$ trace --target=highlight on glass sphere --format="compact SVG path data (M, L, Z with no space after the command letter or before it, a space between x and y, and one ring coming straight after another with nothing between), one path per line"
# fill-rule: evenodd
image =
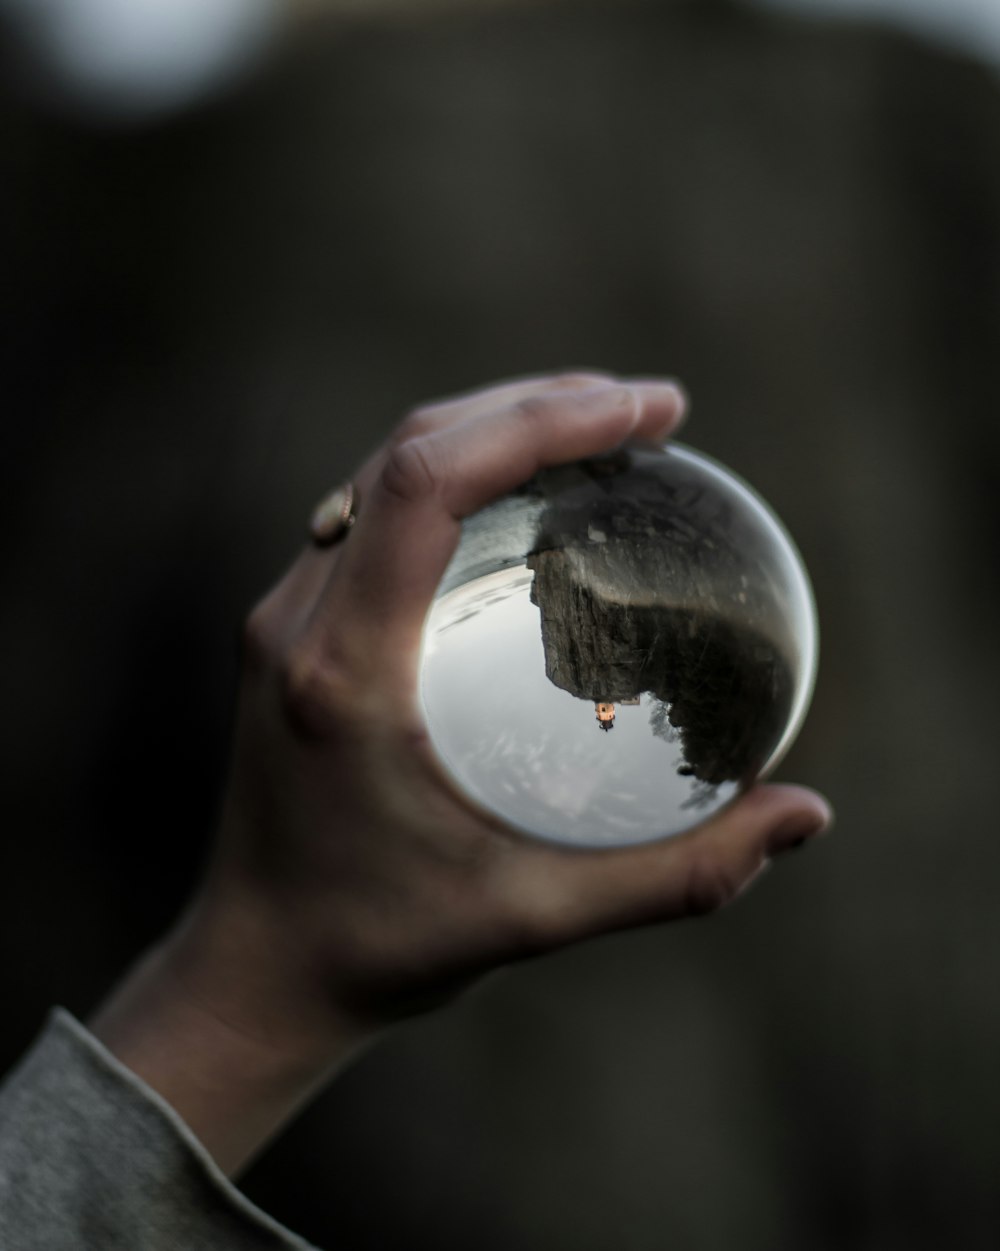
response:
M677 835L707 819L777 765L798 732L811 696L817 660L816 612L806 571L790 537L766 503L729 470L691 449L673 443L666 448L626 448L605 456L543 471L521 488L468 519L426 623L420 678L423 711L437 755L462 791L508 825L538 838L584 847L616 847Z

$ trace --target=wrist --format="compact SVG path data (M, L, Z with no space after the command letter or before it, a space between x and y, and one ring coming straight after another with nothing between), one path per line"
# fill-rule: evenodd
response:
M237 1172L346 1063L375 1039L377 1031L317 992L307 966L279 934L237 903L201 900L162 942L145 954L96 1013L89 1027L110 1051L171 1104L226 1172Z

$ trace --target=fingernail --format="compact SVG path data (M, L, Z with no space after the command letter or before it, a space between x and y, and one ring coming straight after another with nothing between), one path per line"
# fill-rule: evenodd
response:
M595 414L607 414L609 409L628 410L632 429L638 424L642 413L642 397L635 387L620 384L585 393L579 400L587 404L595 410Z
M689 411L691 402L689 393L683 385L675 380L670 380L666 385L667 389L673 392L676 397L678 409L678 420L683 420Z
M649 438L662 441L677 429L686 419L690 405L690 401L686 390L674 380L662 380L640 379L632 382L633 389L641 401L651 405L668 406L668 414L658 428L650 433Z
M685 409L690 406L690 397L686 388L679 380L672 378L635 377L627 379L627 384L639 389L647 389L661 393L670 391L675 396L680 406Z

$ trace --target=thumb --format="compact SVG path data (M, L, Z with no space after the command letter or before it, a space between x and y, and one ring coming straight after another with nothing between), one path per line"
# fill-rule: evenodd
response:
M521 900L531 914L523 920L542 950L607 931L712 912L735 900L774 857L825 831L833 821L830 807L823 797L801 786L760 784L707 823L690 832L668 840L625 849L578 852L545 848L542 863L524 864L524 880L517 885Z

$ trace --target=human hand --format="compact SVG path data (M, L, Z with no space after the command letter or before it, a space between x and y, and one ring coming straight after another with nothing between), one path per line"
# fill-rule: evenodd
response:
M541 467L601 453L629 439L663 440L683 416L684 397L674 384L583 375L510 383L416 411L358 474L359 517L347 540L331 548L310 547L250 616L233 765L218 844L202 890L184 922L140 974L132 994L113 1002L97 1023L105 1040L174 1102L224 1163L242 1158L270 1128L244 1128L231 1100L221 1117L201 1082L194 1099L188 1079L161 1045L150 1055L149 1018L164 1013L176 1037L191 1033L178 1019L197 1016L196 1037L233 1052L268 1058L272 1094L281 1070L285 1107L314 1083L340 1055L390 1021L446 998L490 968L605 931L709 911L734 899L774 856L824 827L829 813L820 797L795 787L759 786L698 830L665 842L612 851L567 849L530 839L481 810L455 788L433 753L417 702L417 668L424 617L459 536L461 519L525 480ZM209 1094L223 1081L216 1067Z

